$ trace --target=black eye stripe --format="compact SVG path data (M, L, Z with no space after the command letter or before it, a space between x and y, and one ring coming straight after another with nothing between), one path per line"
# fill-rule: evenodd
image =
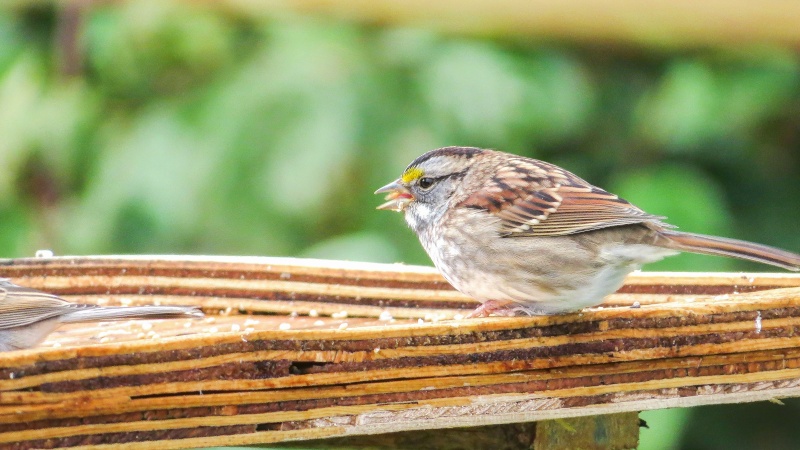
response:
M464 171L457 172L450 174L444 175L437 177L423 176L418 179L418 183L423 179L427 179L432 181L432 185L444 179L449 178L453 178L458 179L462 178L466 174L466 170L462 170Z

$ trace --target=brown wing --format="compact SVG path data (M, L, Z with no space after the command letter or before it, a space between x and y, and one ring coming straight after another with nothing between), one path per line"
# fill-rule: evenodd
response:
M669 227L660 221L663 217L651 215L615 195L593 186L575 175L554 165L540 161L519 157L504 161L504 165L487 183L483 189L464 200L459 206L484 209L501 219L501 235L506 236L553 236L566 235L616 226L647 222Z
M54 295L16 285L4 279L0 279L0 330L10 328L27 325L53 317L60 316L80 307L80 305L74 305Z

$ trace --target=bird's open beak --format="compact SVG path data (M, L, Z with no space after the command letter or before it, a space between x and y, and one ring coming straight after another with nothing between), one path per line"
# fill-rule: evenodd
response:
M414 200L413 196L407 188L403 186L400 179L398 179L375 191L375 194L379 194L386 193L386 202L376 208L380 210L394 210L400 212L404 210L410 202Z

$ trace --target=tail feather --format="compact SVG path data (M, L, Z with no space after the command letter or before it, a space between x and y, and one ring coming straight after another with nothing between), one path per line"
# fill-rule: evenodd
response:
M795 253L773 247L740 240L690 233L667 230L660 230L659 234L668 240L666 247L682 251L710 255L731 257L748 260L784 268L793 271L800 271L800 254Z
M86 307L75 310L60 316L59 320L64 323L70 323L100 321L108 321L139 318L159 319L164 318L191 317L202 317L203 315L199 309L193 307L175 306L132 306L128 307Z

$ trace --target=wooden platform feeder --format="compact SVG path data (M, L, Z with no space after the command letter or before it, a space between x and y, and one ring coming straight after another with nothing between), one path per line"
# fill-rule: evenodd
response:
M113 305L160 304L200 305L206 319L130 321L62 327L37 349L0 354L0 448L180 448L303 441L303 446L387 446L401 448L453 448L634 448L638 437L638 410L753 401L800 396L800 276L784 274L636 274L602 307L561 316L470 319L460 318L477 305L451 288L432 268L273 258L156 257L63 257L0 261L0 275L20 284L58 294L72 301Z

